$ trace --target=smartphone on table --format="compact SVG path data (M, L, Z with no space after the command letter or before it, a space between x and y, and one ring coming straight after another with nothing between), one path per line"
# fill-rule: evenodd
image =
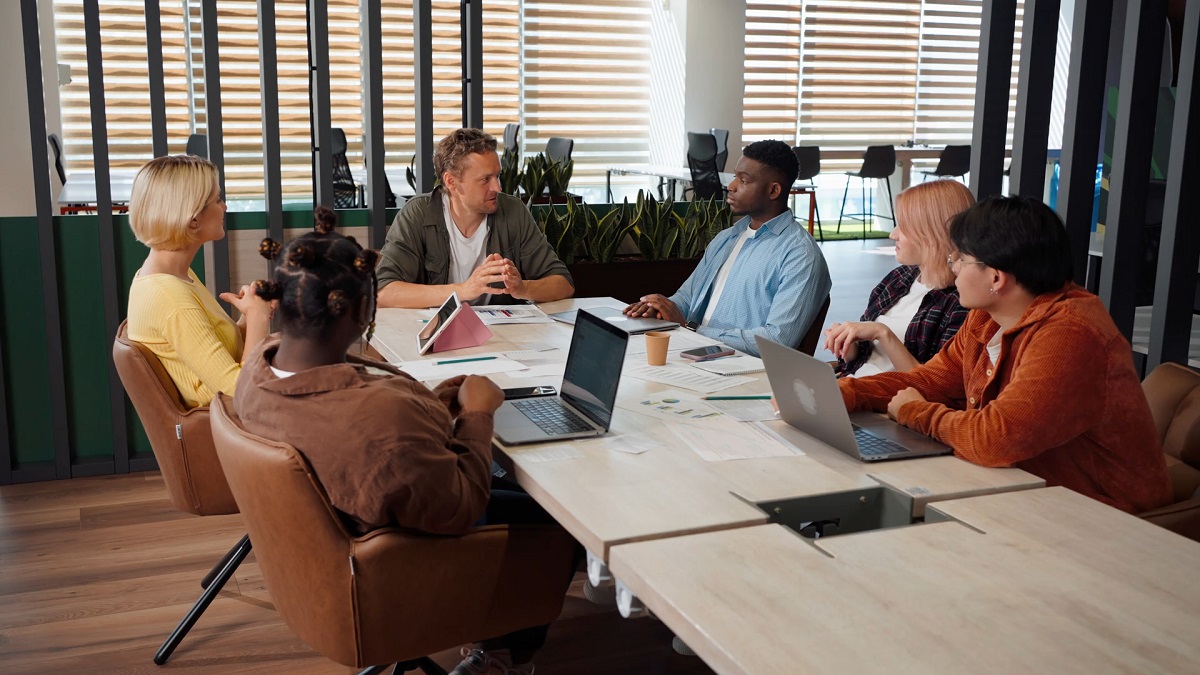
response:
M510 400L537 397L552 396L557 395L556 387L549 385L512 388L507 388L503 389L505 399Z
M711 345L709 346L683 351L679 354L683 358L699 362L732 355L735 353L733 349L724 345Z

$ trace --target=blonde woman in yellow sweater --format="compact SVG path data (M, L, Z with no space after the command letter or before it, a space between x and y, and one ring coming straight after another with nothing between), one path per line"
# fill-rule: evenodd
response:
M251 286L243 286L239 293L223 293L220 297L238 309L242 316L236 324L189 268L203 243L224 238L225 204L220 193L216 167L207 160L190 156L163 156L150 161L138 172L133 185L129 213L131 227L137 239L151 250L131 284L128 307L128 337L146 345L157 355L189 407L208 405L218 391L233 395L244 354L248 354L268 333L273 304L258 297Z

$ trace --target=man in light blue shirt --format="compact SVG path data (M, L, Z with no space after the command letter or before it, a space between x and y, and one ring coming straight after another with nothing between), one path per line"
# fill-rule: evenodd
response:
M744 216L731 227L721 232L710 242L698 267L673 296L647 295L624 310L630 316L658 317L679 323L741 351L758 356L755 335L792 347L798 346L832 288L827 264L814 238L797 223L787 203L799 166L791 147L779 140L753 142L744 149L726 198L735 216Z

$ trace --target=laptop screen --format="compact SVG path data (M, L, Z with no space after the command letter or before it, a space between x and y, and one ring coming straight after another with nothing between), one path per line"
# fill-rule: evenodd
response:
M626 350L629 338L627 333L585 311L580 311L577 316L561 389L561 397L607 431L610 425Z

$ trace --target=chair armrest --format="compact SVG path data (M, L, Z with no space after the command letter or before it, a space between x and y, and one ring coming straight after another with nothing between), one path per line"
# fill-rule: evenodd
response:
M1176 533L1195 541L1200 541L1200 496L1189 499L1155 509L1139 514L1141 518Z

